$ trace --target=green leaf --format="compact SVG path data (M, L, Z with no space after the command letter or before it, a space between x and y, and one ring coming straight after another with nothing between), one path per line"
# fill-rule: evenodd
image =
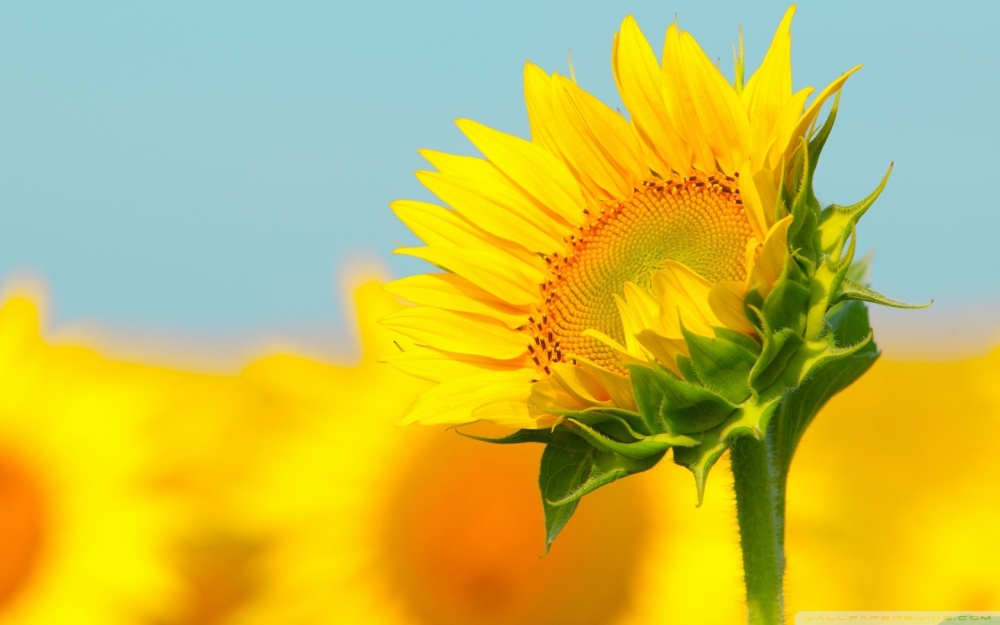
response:
M565 496L556 500L549 499L545 503L557 507L575 504L579 499L600 487L632 474L643 472L655 466L663 457L663 453L639 460L626 458L617 454L595 450L592 453L589 473L584 481Z
M770 387L783 376L785 368L791 358L803 343L802 338L792 330L786 329L770 335L765 341L761 355L750 375L750 385L754 391L761 393Z
M701 336L684 330L684 335L691 355L690 359L699 378L704 385L733 404L740 404L752 394L749 384L749 375L757 360L757 356L742 346L724 339Z
M641 460L630 459L615 453L605 452L589 446L572 449L549 445L543 453L539 481L545 514L546 534L546 554L557 536L565 526L577 507L580 498L600 487L627 476L648 470L657 464L664 454L660 453Z
M629 459L640 460L646 459L657 454L661 454L669 448L675 446L691 446L698 444L696 440L686 436L666 434L661 434L645 439L630 443L621 442L608 437L588 426L575 420L571 420L579 429L577 433L595 447L602 451L616 453Z
M578 499L563 505L553 505L548 502L563 499L577 489L589 475L593 462L594 449L587 446L575 449L549 445L544 450L541 461L539 484L542 496L545 520L546 538L545 554L547 554L553 542L576 510Z
M929 307L934 301L923 304L915 305L902 302L888 298L865 286L851 280L845 278L841 283L839 295L832 302L834 305L843 301L853 300L872 303L895 308L908 309L920 309Z
M695 479L697 494L697 507L702 504L708 475L711 469L728 447L728 443L721 435L721 426L702 433L698 436L700 443L693 447L675 447L673 451L674 462L687 468L692 472Z

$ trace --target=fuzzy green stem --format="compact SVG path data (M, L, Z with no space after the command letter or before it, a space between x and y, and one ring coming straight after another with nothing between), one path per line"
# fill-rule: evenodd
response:
M749 621L750 625L780 625L784 624L782 586L785 560L783 546L784 526L784 481L775 464L769 436L762 442L744 435L733 440L730 451L744 568Z

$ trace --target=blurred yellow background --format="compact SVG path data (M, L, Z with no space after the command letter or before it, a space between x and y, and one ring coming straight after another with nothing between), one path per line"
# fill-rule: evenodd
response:
M737 623L743 620L741 572L731 489L725 470L712 473L704 506L697 508L690 473L669 462L590 495L544 559L542 509L535 483L541 446L496 447L438 428L396 428L398 417L425 384L380 363L399 339L375 323L399 305L372 280L355 291L363 356L355 366L336 366L285 352L259 358L234 375L197 373L136 362L117 362L86 346L49 342L39 324L37 297L10 296L0 310L0 624L278 625L339 624L406 625L635 625L657 623ZM801 609L1000 609L1000 357L997 350L984 357L943 363L882 359L864 378L829 404L811 426L794 461L787 497L788 613Z

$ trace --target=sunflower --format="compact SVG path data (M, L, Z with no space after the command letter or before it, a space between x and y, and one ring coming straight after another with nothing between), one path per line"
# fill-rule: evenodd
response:
M728 81L689 34L674 24L667 29L661 63L631 15L624 20L611 48L614 77L629 118L597 100L572 79L525 64L524 88L531 133L531 142L462 118L456 124L485 158L420 151L436 170L417 172L418 179L450 208L405 199L390 205L398 216L427 246L395 251L426 260L446 271L402 278L385 288L417 305L387 316L382 323L418 344L391 360L403 371L436 383L414 403L404 422L460 424L483 420L518 428L546 428L560 421L564 412L604 407L637 409L626 364L655 362L680 375L678 356L689 355L683 332L712 336L716 327L756 337L757 330L746 317L744 303L750 292L766 297L789 258L787 235L792 218L780 187L824 103L837 92L854 69L836 79L807 104L813 88L793 91L790 59L792 8L785 13L760 68L744 83L742 44L736 54L734 82Z
M90 350L70 345L52 346L40 339L37 309L30 299L18 296L8 299L0 310L0 463L0 622L24 625L138 623L173 592L172 578L161 555L171 514L169 505L154 494L144 478L149 458L138 417L149 413L149 396L132 382L132 366L109 363Z

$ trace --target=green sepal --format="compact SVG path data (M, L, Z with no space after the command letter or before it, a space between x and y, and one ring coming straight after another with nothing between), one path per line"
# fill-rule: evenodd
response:
M482 442L494 444L544 443L549 444L555 443L557 436L553 430L539 429L522 429L508 435L496 438L492 437L484 437L465 433L457 429L455 431L461 436Z
M661 453L674 446L693 446L699 442L691 437L666 433L656 435L634 442L626 443L615 440L577 420L569 419L579 429L574 431L596 448L602 451L616 453L630 459L642 460Z
M728 341L741 347L751 353L756 357L760 355L762 347L756 340L745 334L727 328L719 327L713 327L712 329L717 338Z
M789 329L800 335L805 328L810 294L809 288L805 286L799 281L790 279L787 275L778 281L764 302L763 313L769 327L780 329ZM795 266L795 260L789 259L787 267ZM792 273L798 271L793 269Z
M841 283L838 295L832 302L832 305L845 301L852 300L872 303L895 308L908 309L920 309L929 307L933 301L924 304L914 305L891 299L861 284L845 278Z
M539 483L545 515L546 537L545 553L547 554L553 542L575 511L580 498L602 486L629 475L645 471L653 467L663 456L663 452L641 460L635 460L613 453L597 450L582 439L577 438L581 445L568 447L548 445L542 455Z
M819 236L821 249L823 253L839 259L849 236L858 221L874 203L886 186L893 169L893 164L891 164L877 188L868 196L856 204L848 206L831 205L824 209L820 215Z
M792 202L790 213L794 217L789 227L787 237L789 249L794 250L814 263L817 257L816 248L816 231L819 224L820 207L813 194L811 181L812 175L811 157L808 143L803 137L797 153L798 161L793 170L798 182L797 192Z
M879 357L879 351L874 342L864 340L871 335L866 306L860 302L845 302L832 311L829 318L834 340L840 344L856 345L864 343L851 354L822 363L796 388L787 391L774 415L772 430L777 466L786 476L790 466L795 450L804 432L818 412L832 396L844 389L866 372Z
M638 410L648 430L652 433L663 433L668 431L667 423L662 419L661 408L665 399L665 391L658 380L663 374L643 365L633 364L624 365L629 371L633 394Z
M751 290L745 295L743 307L745 316L760 336L765 336L768 332L766 326L766 321L763 319L761 310L764 304L764 298L757 288Z
M835 122L839 108L839 102L841 94L841 90L837 90L835 97L823 126L809 142L808 147L811 157L809 164L809 179L811 180L818 165L819 159L826 142L831 132Z
M629 369L635 398L640 413L647 422L652 424L653 433L693 434L707 430L726 420L736 409L735 405L708 389L682 380L662 367L653 369L640 365L631 364L625 366Z
M698 435L700 443L694 447L674 447L673 452L674 462L689 469L694 476L697 493L697 506L702 506L708 473L730 444L721 435L722 425L717 427L702 433Z
M788 365L785 380L785 386L792 388L799 386L807 379L816 375L817 371L831 361L852 356L866 347L873 342L873 332L869 330L868 334L860 340L851 345L843 347L837 347L834 333L829 332L821 339L806 344L796 355Z
M762 393L770 387L782 377L787 364L803 344L803 339L791 329L785 329L768 336L765 340L762 352L750 374L750 386L756 393Z
M684 434L703 432L723 422L736 410L737 406L707 388L682 381L664 375L659 378L665 392L665 400L661 408L662 419L667 423L670 432Z
M676 358L676 363L685 381L695 384L700 384L701 382L699 375L692 362L692 359L681 354L678 354Z
M602 428L610 423L615 423L621 426L627 434L627 437L636 440L644 438L652 434L641 415L624 409L609 407L596 407L578 411L567 411L555 413L556 415L577 420L591 426Z
M727 340L702 336L683 329L684 337L690 352L690 361L703 385L733 404L739 404L747 399L751 394L749 383L749 377L758 357L741 345Z
M849 249L838 261L828 255L819 265L810 284L810 295L805 336L807 340L811 340L819 336L824 330L826 326L826 314L830 307L830 299L840 288L843 281L851 269L857 241L856 235L852 232Z

